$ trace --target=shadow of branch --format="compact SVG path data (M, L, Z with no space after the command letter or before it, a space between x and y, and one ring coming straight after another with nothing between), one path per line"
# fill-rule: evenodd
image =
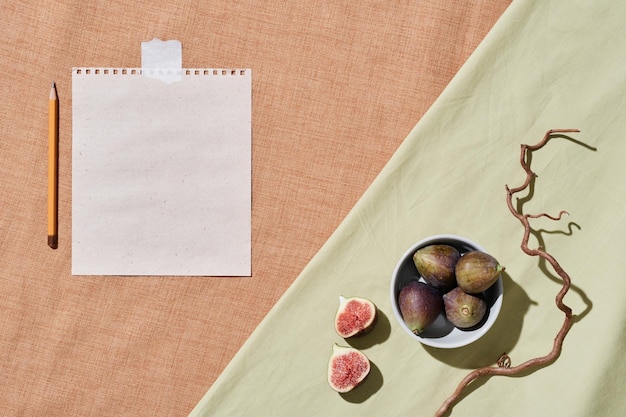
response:
M547 231L543 229L531 229L531 235L538 241L538 246L547 251L543 234L563 234L569 236L573 235L573 229L574 227L581 231L580 226L573 222L568 223L568 231ZM593 302L591 300L581 288L573 283L570 283L570 290L578 295L581 299L585 306L582 312L574 314L573 321L575 323L583 319L591 310L593 306ZM547 278L556 283L561 284L562 282L561 278L554 273L545 259L540 257L538 263L538 267Z
M535 229L531 227L530 234L536 239L538 247L547 252L548 252L545 242L544 235L553 234L560 234L566 236L572 236L575 229L581 230L581 226L574 222L569 222L567 226L567 230L557 230ZM574 315L574 323L580 321L591 311L593 304L591 300L581 288L572 283L570 286L570 290L578 295L586 306L583 311ZM533 199L535 191L536 175L533 175L528 185L528 191L526 195L516 199L516 206L517 210L520 214L524 214L524 206ZM562 283L562 279L549 268L548 262L543 258L539 256L538 266L542 273L552 281L556 283ZM582 141L565 134L552 134L549 139L563 139L571 142L593 152L597 151L597 148L589 145ZM534 151L528 150L526 157L526 163L530 169L532 162L532 155Z
M578 139L572 137L568 135L558 133L556 134L552 134L550 138L551 140L554 139L564 139L583 147L594 152L597 151L597 148L590 145Z

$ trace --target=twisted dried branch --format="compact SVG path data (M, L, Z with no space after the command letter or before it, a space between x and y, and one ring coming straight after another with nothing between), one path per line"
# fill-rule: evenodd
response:
M563 341L573 322L573 317L571 308L564 304L563 300L571 285L570 277L563 269L554 257L540 248L532 249L527 246L531 231L529 219L544 217L557 221L561 219L563 215L567 215L567 211L561 211L556 217L545 213L537 214L523 214L515 208L512 201L513 195L528 188L536 174L530 169L529 153L541 149L554 134L579 132L579 129L553 129L547 131L543 139L534 146L523 144L521 146L520 164L526 173L526 178L523 184L518 187L512 188L506 187L508 208L515 217L522 223L524 230L521 246L522 251L531 256L539 256L549 263L562 280L562 286L555 299L556 305L565 315L563 323L553 342L553 346L550 352L544 356L531 359L511 368L511 360L507 354L503 354L498 360L496 366L489 366L477 369L468 374L459 384L454 392L442 405L436 413L434 417L442 417L458 400L467 386L479 378L496 375L511 376L534 367L546 365L556 360L561 353Z

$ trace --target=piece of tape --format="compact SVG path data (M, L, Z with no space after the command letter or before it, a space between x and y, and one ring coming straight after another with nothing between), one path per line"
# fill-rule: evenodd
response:
M147 42L142 42L141 49L142 75L149 77L158 79L168 84L182 80L182 46L180 41L176 40L169 40L165 41L155 38Z

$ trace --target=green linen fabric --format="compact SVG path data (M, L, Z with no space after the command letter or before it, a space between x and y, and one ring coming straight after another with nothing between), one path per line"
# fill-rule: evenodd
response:
M622 251L626 246L625 211L626 149L626 82L624 52L626 48L626 3L609 1L562 1L516 0L412 131L348 216L259 326L193 411L190 416L432 416L470 369L493 364L504 351L510 355L513 365L548 353L564 318L553 301L562 284L553 270L543 262L520 251L523 228L507 209L505 185L520 186L526 176L519 163L520 143L536 144L550 128L579 128L581 132L552 138L545 148L532 154L531 167L538 175L530 192L519 193L524 213L568 211L570 215L557 222L544 218L534 220L530 247L540 245L553 254L573 280L565 300L576 317L556 362L518 377L493 377L475 382L452 411L451 416L615 416L626 410L626 400L622 391L626 383L626 283L622 278L626 265ZM454 350L424 347L404 333L392 314L389 293L391 274L398 260L415 241L440 232L458 234L476 241L505 265L503 308L493 328L480 341ZM366 382L348 395L335 394L326 383L327 364L333 343L360 348L374 364ZM373 332L357 340L344 340L334 333L333 322L339 295L368 297L377 304L382 315Z

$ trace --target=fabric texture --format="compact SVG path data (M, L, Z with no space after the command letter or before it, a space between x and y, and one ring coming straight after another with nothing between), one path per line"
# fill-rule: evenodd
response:
M477 367L493 365L505 351L514 365L548 353L565 317L554 304L562 280L547 263L521 252L522 226L507 208L505 186L521 186L526 176L520 164L520 144L538 144L549 128L579 128L582 132L556 136L527 159L537 176L528 190L514 197L513 205L527 214L570 212L558 222L544 217L532 219L531 247L540 247L553 255L573 280L564 302L573 309L574 322L557 360L547 366L525 372L519 378L497 377L475 381L449 416L613 416L623 414L626 404L622 390L626 382L625 347L626 288L619 276L626 266L621 250L626 244L623 226L626 222L624 183L626 179L624 96L626 83L621 52L626 47L625 6L606 1L552 2L520 0L515 0L438 99L411 132L351 212L259 326L191 414L197 416L265 415L300 416L396 416L433 415L465 375ZM403 332L392 314L389 288L392 272L406 249L421 238L440 233L458 234L473 239L505 265L503 307L494 327L480 340L468 346L447 350L422 346ZM372 360L372 372L364 384L345 396L336 394L326 383L326 368L333 343L358 347ZM381 318L373 332L360 339L343 340L334 333L333 322L339 295L368 297L380 307Z
M463 0L450 7L437 1L402 2L211 1L25 1L0 4L0 85L3 97L0 103L0 346L0 416L177 416L189 414L260 322L346 216L406 137L506 8L511 0ZM71 277L71 108L71 67L140 67L142 42L155 38L181 40L184 67L244 67L253 69L253 138L252 277L244 278L140 277ZM47 102L51 81L56 81L60 101L59 214L59 248L53 251L46 244ZM317 340L324 346L314 352L324 363L329 341L325 333L310 330L305 345ZM397 242L398 248L418 237L408 231ZM478 236L488 248L493 245L496 235ZM521 139L518 125L508 140ZM387 270L376 287L384 290ZM534 139L545 126L540 126L528 135ZM440 141L450 140L442 126ZM395 378L382 368L386 382ZM511 181L519 178L511 166ZM568 239L582 245L575 234ZM592 228L581 222L584 233ZM404 349L421 349L409 344Z

